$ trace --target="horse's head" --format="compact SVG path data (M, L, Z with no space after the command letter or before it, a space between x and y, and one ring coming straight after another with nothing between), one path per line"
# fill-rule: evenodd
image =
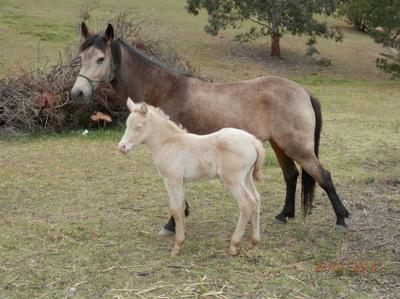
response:
M109 82L113 80L115 68L112 55L111 46L114 36L114 30L111 24L109 23L105 33L95 34L90 34L84 22L81 25L81 44L79 50L79 56L81 60L81 68L75 83L71 91L72 98L75 102L86 103L90 103L94 95L94 93L100 82Z
M126 124L126 128L123 137L119 143L118 148L120 152L125 154L131 149L135 146L143 143L146 139L149 133L149 122L148 115L149 113L147 105L143 102L136 105L129 97L127 100L127 105L130 111L130 114L127 119Z

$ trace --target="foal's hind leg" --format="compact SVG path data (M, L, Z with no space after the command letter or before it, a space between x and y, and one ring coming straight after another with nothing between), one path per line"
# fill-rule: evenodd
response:
M232 236L230 245L228 253L232 255L237 255L237 249L241 242L244 232L246 225L248 222L254 206L255 204L255 200L253 196L247 189L244 182L238 182L235 184L231 184L227 183L227 181L222 178L225 185L230 191L235 199L236 199L240 210L239 218L234 232Z
M253 208L252 217L252 230L251 241L253 246L257 245L259 243L260 239L260 197L258 192L257 191L252 178L252 169L247 176L246 179L246 186L253 196L255 201L255 204Z
M297 180L299 173L295 164L293 160L285 154L283 150L275 143L271 141L271 145L276 155L279 164L281 168L283 173L286 186L286 194L285 203L282 211L275 218L278 222L282 223L286 223L287 218L295 218L295 196L296 190Z

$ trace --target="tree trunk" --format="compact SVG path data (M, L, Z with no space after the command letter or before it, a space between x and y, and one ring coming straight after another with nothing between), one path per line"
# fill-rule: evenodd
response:
M274 57L281 57L280 46L280 36L279 32L277 33L273 33L275 32L271 33L271 56Z
M271 33L271 56L274 57L281 57L280 48L280 35L279 31L280 19L280 13L276 11L272 13L271 26L272 24Z

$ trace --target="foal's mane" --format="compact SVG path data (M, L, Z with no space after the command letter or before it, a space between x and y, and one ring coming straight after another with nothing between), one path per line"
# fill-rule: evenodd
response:
M187 132L187 131L183 126L179 124L179 125L172 121L168 115L164 113L161 109L150 105L147 105L147 107L149 107L151 111L153 111L155 115L157 115L161 118L165 120L166 120L167 125L175 130L179 131L180 132Z
M128 53L133 54L140 59L143 63L148 64L173 74L179 75L187 77L195 77L193 74L180 72L163 64L160 62L148 56L134 47L117 37L114 37L111 43L111 51L114 64L117 69L121 62L121 52L120 45L125 46L128 51ZM108 45L104 33L92 35L83 42L78 50L81 52L92 46L100 50L105 51Z

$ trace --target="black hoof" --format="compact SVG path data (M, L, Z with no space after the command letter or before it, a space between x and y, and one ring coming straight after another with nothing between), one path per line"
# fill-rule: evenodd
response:
M338 235L343 235L347 233L347 225L345 226L340 225L336 225L335 229L336 231L336 233L340 234Z
M173 217L171 217L169 221L164 225L164 229L173 233L175 233L175 221Z
M287 217L285 216L281 213L275 217L274 223L281 224L286 224L287 222Z
M336 226L336 232L343 234L347 232L347 225L345 221L345 216L339 216L337 217ZM348 212L347 215L348 217Z
M337 216L337 218L336 225L340 226L347 227L347 225L345 221L345 217L346 218L348 217L348 213L347 216Z

